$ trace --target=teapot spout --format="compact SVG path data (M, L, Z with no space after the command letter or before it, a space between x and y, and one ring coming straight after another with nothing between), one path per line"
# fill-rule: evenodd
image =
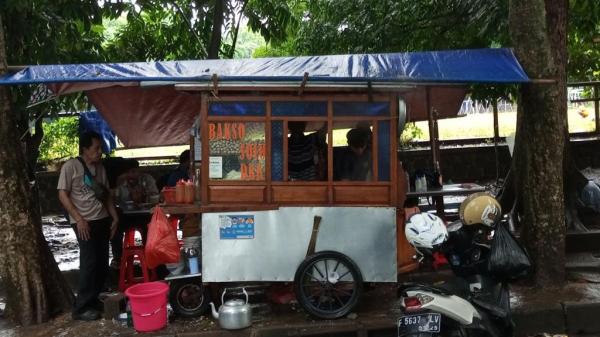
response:
M211 305L212 315L214 319L219 319L219 313L217 311L213 302L209 302L210 307Z

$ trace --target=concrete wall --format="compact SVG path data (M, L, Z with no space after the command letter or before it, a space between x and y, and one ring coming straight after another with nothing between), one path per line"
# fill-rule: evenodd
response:
M477 146L450 148L441 149L441 170L445 181L451 180L455 182L488 182L496 179L496 157L494 146L485 144ZM595 140L571 141L571 155L579 169L589 167L596 168L600 167L600 142ZM431 160L431 153L426 150L408 150L399 153L399 157L408 171L412 173L416 169L433 167ZM508 172L511 163L511 159L507 144L498 146L498 159L499 177L504 178Z
M488 182L496 179L496 157L494 145L485 145L441 149L441 169L445 182L450 180L454 182ZM39 172L37 176L40 189L40 202L43 214L61 212L60 204L57 197L56 188L58 177L58 172ZM588 167L600 168L600 142L593 141L572 141L572 156L580 169ZM415 169L432 167L430 150L404 150L398 156L408 170L413 173ZM507 145L500 145L498 149L499 174L500 178L504 178L509 170L511 157ZM171 170L175 166L156 166L154 167L143 167L143 171L152 174L156 179Z
M482 145L480 146L449 148L445 148L440 151L440 168L443 176L444 182L450 181L455 182L480 182L496 180L496 155L493 145ZM406 170L412 174L415 170L432 168L433 166L430 150L409 150L400 152L398 156ZM499 177L504 178L510 166L510 156L508 146L498 146L499 170Z

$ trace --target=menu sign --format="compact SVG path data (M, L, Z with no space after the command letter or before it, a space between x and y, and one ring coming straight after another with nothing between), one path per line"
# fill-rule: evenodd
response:
M265 169L266 147L265 140L264 123L256 122L216 122L208 124L208 131L211 153L210 173L213 173L213 164L212 157L221 158L220 166L216 159L214 162L214 174L210 175L210 178L218 179L265 180ZM219 175L218 165L221 169Z

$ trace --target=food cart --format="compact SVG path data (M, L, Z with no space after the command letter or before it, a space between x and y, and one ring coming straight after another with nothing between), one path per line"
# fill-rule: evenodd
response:
M204 284L242 282L293 282L298 302L312 315L327 319L342 317L353 309L362 293L364 282L397 282L398 272L410 268L412 255L404 238L403 206L406 195L405 175L397 160L398 140L406 121L456 114L470 83L516 83L529 81L511 51L506 48L456 51L274 58L247 60L216 60L85 65L32 66L0 78L0 84L45 84L57 95L83 91L127 146L181 144L189 141L189 129L197 118L199 122L193 131L192 172L197 172L201 182L195 205L164 208L166 212L174 214L197 214L202 235L201 275L177 276L178 291L192 285L201 300L182 310L191 316L206 309ZM309 157L316 167L311 179L300 179L291 172L290 165L299 154L291 150L291 127L302 123L306 137L319 133L318 147ZM361 153L368 172L360 179L346 179L343 174L343 159L351 150L347 142L350 130L359 130L368 135L368 142Z

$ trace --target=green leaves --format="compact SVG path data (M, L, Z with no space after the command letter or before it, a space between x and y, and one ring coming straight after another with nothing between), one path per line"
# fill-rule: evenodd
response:
M596 0L570 0L569 5L568 47L569 60L568 61L568 74L569 80L574 81L596 80L600 79L600 2Z
M65 117L43 122L44 138L40 146L40 152L39 161L46 162L53 160L62 159L76 156L78 153L78 142L75 140L78 139L78 125L79 127L78 117Z
M506 41L505 25L506 11L506 0L425 0L421 1L401 0L383 0L379 1L357 0L352 1L336 0L308 0L295 42L297 51L302 54L320 54L407 51L422 50L435 50L453 48L467 48L488 47L494 43Z

